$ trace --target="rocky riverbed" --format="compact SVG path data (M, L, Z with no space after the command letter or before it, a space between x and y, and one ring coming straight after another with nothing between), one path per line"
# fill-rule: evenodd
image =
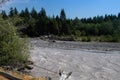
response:
M67 72L68 72L72 71L72 75L70 76L68 80L119 80L120 78L119 73L120 75L120 43L109 43L103 42L105 43L91 42L81 42L63 41L54 41L50 40L44 41L38 38L32 38L34 39L30 39L30 44L31 48L30 52L31 52L30 56L34 63L34 68L31 72L30 74L33 76L37 77L42 76L49 76L53 79L51 80L58 80L59 76L58 74L58 70L61 69Z

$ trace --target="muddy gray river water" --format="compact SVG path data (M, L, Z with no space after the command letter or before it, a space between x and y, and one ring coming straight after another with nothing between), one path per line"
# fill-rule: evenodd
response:
M31 51L31 59L33 60L34 64L34 68L31 72L30 74L36 77L43 76L49 76L53 79L51 80L58 80L59 76L58 74L58 70L61 69L67 72L72 71L72 75L70 76L68 80L120 80L120 43L109 43L87 42L80 42L62 41L55 41L57 42L49 41L45 41L38 39L30 39L30 44L31 48L30 53Z

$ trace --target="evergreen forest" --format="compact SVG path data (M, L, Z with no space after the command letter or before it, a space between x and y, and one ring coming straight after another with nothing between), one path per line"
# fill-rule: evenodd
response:
M91 41L108 42L120 42L120 13L119 13L116 15L111 15L113 14L101 16L96 16L88 18L81 18L81 19L77 17L73 19L67 18L67 16L64 9L61 9L60 14L58 15L48 16L45 9L43 8L40 9L40 11L36 11L35 8L32 8L31 12L28 8L23 9L25 10L18 11L17 8L10 8L10 10L11 11L7 12L3 10L0 15L3 19L3 20L7 20L13 23L13 24L17 29L18 32L20 36L25 37L25 36L32 37L39 37L45 35L51 35L55 37L53 38L64 40L82 41Z

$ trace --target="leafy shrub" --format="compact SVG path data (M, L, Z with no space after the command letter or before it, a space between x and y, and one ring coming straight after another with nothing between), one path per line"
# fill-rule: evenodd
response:
M16 34L16 30L14 26L7 21L0 19L0 66L9 66L7 65L11 66L16 67L24 63L28 60L28 56L29 57L27 44L25 44L25 40L24 40L21 38Z
M87 42L87 38L86 37L82 37L82 41L85 42Z
M120 37L118 36L114 36L111 41L112 42L120 42Z

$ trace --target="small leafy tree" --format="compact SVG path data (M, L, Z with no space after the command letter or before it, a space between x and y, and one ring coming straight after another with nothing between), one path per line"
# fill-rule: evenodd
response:
M29 56L28 52L28 48L24 40L17 35L16 32L15 27L7 21L0 19L0 66L8 66L8 65L10 66L17 67L25 63L26 62L27 62Z

